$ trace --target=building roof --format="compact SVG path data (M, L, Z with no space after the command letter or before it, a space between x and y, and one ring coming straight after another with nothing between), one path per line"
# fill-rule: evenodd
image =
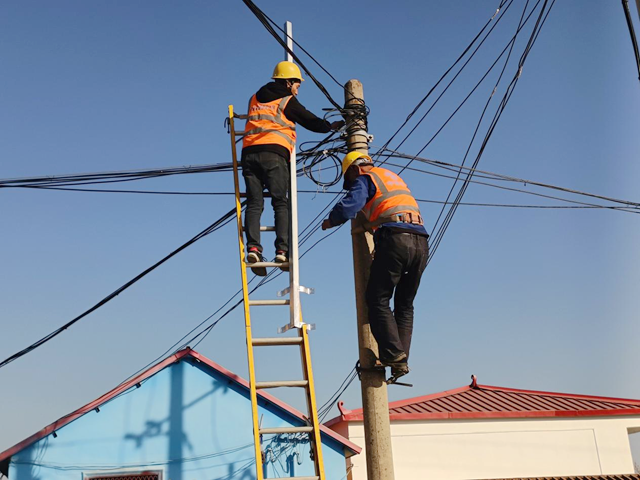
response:
M189 357L206 365L221 374L227 377L232 381L248 390L249 382L226 369L204 356L188 347L172 355L141 373L121 384L92 402L61 418L0 454L0 463L8 459L15 454L87 413L92 411L126 391L137 386L145 380L171 365ZM266 392L258 391L258 396L286 412L306 422L306 417L299 411ZM342 444L353 453L357 454L361 452L361 448L322 424L320 432Z
M606 475L584 476L555 477L536 477L522 478L500 479L496 480L640 480L640 474L618 474L616 475Z
M476 376L472 376L471 385L434 394L397 401L389 404L390 421L458 419L510 418L573 417L640 415L640 400L625 399L561 393L525 390L484 385L477 384ZM327 422L327 427L342 422L363 421L362 409L347 410L341 401L339 407L341 415Z

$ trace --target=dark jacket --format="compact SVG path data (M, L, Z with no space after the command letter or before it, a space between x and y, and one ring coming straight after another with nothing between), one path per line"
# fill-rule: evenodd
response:
M355 217L375 195L377 191L376 186L369 175L361 175L356 178L354 182L344 187L348 190L346 195L333 207L328 217L332 226L338 226ZM393 231L411 233L428 237L425 227L420 225L406 223L390 222L379 226L380 229L389 228Z
M306 129L318 133L326 133L331 132L330 123L318 117L306 109L294 96L288 103L283 112L287 119L295 123L300 125ZM291 95L291 92L287 89L286 85L276 82L270 82L259 89L256 95L258 102L267 103ZM269 152L276 153L289 160L290 155L289 151L283 146L272 144L267 144L263 145L254 145L242 149L242 156L248 153Z

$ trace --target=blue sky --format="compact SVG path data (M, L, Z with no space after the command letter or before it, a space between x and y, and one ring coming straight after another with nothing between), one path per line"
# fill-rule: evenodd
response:
M274 64L282 59L283 51L241 2L99 1L9 1L4 1L0 18L0 153L2 178L220 163L230 161L229 141L223 123L229 103L243 108L249 96L268 80ZM640 385L636 380L640 269L636 245L640 224L635 214L609 210L551 210L461 206L425 275L417 301L411 377L414 389L389 388L392 400L463 386L476 373L481 384L640 399ZM640 87L622 10L618 2L575 1L557 2L525 66L520 81L479 165L482 169L637 202L640 139L637 127ZM234 206L232 197L164 196L4 189L0 191L2 232L0 254L0 358L6 357L67 322L203 229ZM104 307L41 348L0 370L0 451L52 421L105 392L156 357L226 301L240 286L235 229L231 225L195 244ZM295 38L342 83L353 77L363 81L374 145L382 145L496 10L498 1L422 2L328 2L258 3L276 22L293 21ZM304 318L318 326L311 336L319 402L324 403L355 363L357 352L350 237L345 228L317 246L301 263L302 284L316 288L316 295L303 298ZM525 2L517 0L463 75L401 150L414 155L442 124L511 37ZM422 155L454 164L460 163L482 108L497 78L493 75ZM221 322L197 350L241 376L247 375L242 313L239 309ZM232 191L229 174L203 174L124 184L123 188L192 191ZM533 197L472 184L464 201L481 203L558 204ZM443 201L452 181L408 170L403 176L417 197ZM286 354L259 357L262 379L278 374L297 379L298 369ZM306 225L333 197L320 193L300 195L300 223ZM276 310L255 314L256 334L270 335L288 319ZM329 103L309 80L303 84L299 100L318 115ZM342 91L311 63L306 63L340 102ZM361 406L356 383L342 397L349 409ZM439 205L422 205L429 228L439 213ZM285 284L279 280L264 288L260 295L269 299ZM300 141L319 140L321 136L301 130ZM281 397L299 407L303 400L289 393ZM300 179L299 188L315 189L309 179ZM523 48L525 37L515 47L516 60Z

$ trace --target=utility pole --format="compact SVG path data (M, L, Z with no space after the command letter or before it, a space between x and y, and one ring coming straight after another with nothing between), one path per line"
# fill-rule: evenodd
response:
M358 331L359 359L362 370L360 374L364 421L367 474L367 480L394 480L394 473L388 407L387 385L385 381L385 369L374 367L378 354L378 346L371 332L365 295L366 286L368 282L373 249L373 236L362 228L364 220L361 212L357 218L351 221ZM349 152L355 150L368 154L368 142L365 119L355 115L346 117L347 127L347 144ZM345 111L362 106L364 98L362 85L360 81L352 79L345 86Z

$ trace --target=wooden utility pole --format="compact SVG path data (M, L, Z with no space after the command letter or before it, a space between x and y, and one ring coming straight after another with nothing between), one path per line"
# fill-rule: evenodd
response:
M365 298L365 291L369 276L373 250L373 238L370 233L361 231L364 220L362 212L351 223L358 330L359 357L362 370L360 375L364 422L367 471L367 480L394 480L393 460L391 443L387 388L384 368L373 369L378 355L378 346L372 334L368 319L368 310ZM368 143L365 119L357 116L347 116L347 144L349 152L355 150L368 154ZM350 80L345 86L345 110L349 112L363 106L363 85L357 80Z

